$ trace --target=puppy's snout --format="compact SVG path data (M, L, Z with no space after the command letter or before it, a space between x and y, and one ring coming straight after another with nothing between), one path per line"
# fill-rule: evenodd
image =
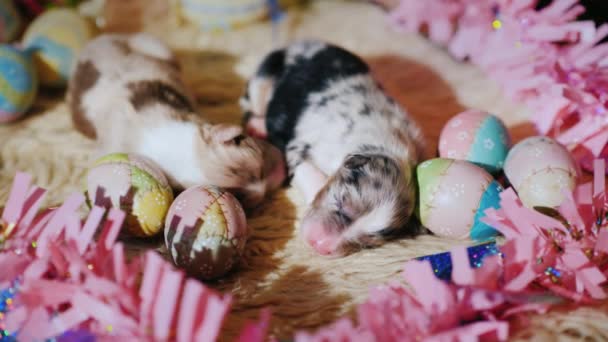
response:
M340 237L330 233L325 224L319 220L311 219L305 219L302 223L301 229L305 242L319 254L325 256L335 256L339 253Z

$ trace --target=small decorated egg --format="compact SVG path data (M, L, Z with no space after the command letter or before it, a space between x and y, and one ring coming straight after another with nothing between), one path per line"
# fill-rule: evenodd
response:
M517 192L523 204L529 207L546 207L553 208L559 206L563 199L563 191L572 192L576 185L579 170L573 157L565 147L551 138L540 136L527 138L515 145L508 154L504 168L506 177Z
M23 51L10 45L0 44L0 123L4 123L13 121L24 115L34 102L38 89L38 79L35 69L32 55L30 51Z
M83 47L93 36L93 27L72 8L58 8L46 11L34 20L25 32L23 43L26 47L36 50L36 64L42 85L52 87L60 87L65 85L78 54Z
M245 214L240 204L234 196L224 190L213 187L195 186L184 191L176 198L167 215L164 233L166 246L170 253L175 264L191 275L203 279L212 279L220 277L233 268L243 253L248 233Z
M143 237L153 236L162 229L166 215L173 199L173 193L165 176L156 164L145 157L133 154L115 153L106 156L96 161L92 168L88 172L86 178L86 187L87 197L90 205L98 205L106 208L113 207L119 208L126 212L125 226L126 232L134 236Z
M9 42L16 38L16 34L17 35L21 26L21 18L14 5L12 0L0 0L0 42Z
M421 163L417 168L417 176L419 188L419 202L417 213L423 225L439 236L460 239L482 240L497 235L497 231L479 220L485 215L484 211L489 208L498 208L500 203L499 194L503 189L499 183L493 179L491 175L483 169L469 162L444 158L435 158Z
M468 110L455 116L449 120L443 128L440 135L439 148L439 157L462 160L466 160L484 168L491 173L495 173L501 170L510 146L510 137L507 129L502 121L497 117L491 114L477 110Z
M267 0L234 0L230 1L220 0L180 0L181 13L184 18L204 31L213 30L229 30L262 19L268 12L268 5Z

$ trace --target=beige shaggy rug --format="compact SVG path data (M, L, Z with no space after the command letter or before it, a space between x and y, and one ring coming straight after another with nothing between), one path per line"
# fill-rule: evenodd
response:
M248 214L249 225L253 232L241 264L229 276L209 286L235 295L235 303L222 332L222 340L233 340L246 319L257 319L261 308L270 306L273 311L271 333L281 339L290 338L295 330L317 328L353 311L354 305L366 300L369 287L397 278L405 261L415 257L447 250L463 242L428 236L392 242L380 248L365 250L342 259L327 259L313 254L298 238L296 225L304 210L300 194L294 189L286 189L278 192L259 209ZM393 32L386 23L385 14L378 8L365 2L317 1L305 9L292 11L282 25L280 39L284 42L303 37L324 39L341 45L365 57L389 92L421 122L427 137L429 155L434 155L441 126L453 115L468 107L480 108L498 114L509 125L516 140L533 133L531 126L525 123L526 111L503 98L497 86L485 78L479 70L452 60L448 55L419 36ZM62 93L41 93L34 107L25 119L13 124L0 126L0 204L5 202L15 171L32 173L37 183L51 190L49 204L60 202L70 193L81 190L83 177L92 157L94 144L73 130ZM185 66L184 75L197 94L201 109L213 121L239 122L238 98L244 87L245 79L252 74L261 58L274 46L269 23L259 23L226 33L201 33L183 24L170 30L158 29L178 52ZM537 341L608 340L608 312L605 306L597 308L562 309L537 317L531 317L530 326L521 330L519 337ZM143 248L157 248L163 253L162 246L157 242L131 241L132 252L136 253Z

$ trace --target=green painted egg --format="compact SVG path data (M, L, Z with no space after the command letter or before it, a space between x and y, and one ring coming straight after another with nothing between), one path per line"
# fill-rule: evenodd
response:
M89 170L86 177L86 187L87 197L90 204L107 208L116 207L126 212L125 228L126 232L133 236L144 237L156 235L163 227L167 212L173 200L173 193L164 174L154 162L142 156L132 154L116 153L108 155L97 160Z

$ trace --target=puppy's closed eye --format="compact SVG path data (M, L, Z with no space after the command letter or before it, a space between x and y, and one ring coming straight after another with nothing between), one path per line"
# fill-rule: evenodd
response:
M334 212L336 213L335 214L339 219L343 225L344 226L349 226L353 221L353 219L346 213L342 210L338 210Z
M232 139L232 144L233 142L236 146L240 146L241 142L246 139L245 135L242 134L237 136Z
M359 168L366 164L369 160L370 158L367 156L362 155L358 154L356 154L347 158L347 159L344 164L346 168L351 170Z

